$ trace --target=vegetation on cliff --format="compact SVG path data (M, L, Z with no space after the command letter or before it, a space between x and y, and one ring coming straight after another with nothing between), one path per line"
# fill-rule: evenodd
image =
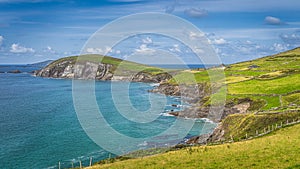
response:
M226 101L224 111L219 125L214 132L205 142L222 142L230 140L236 141L256 136L282 124L293 121L299 121L300 115L300 48L281 53L253 60L215 68L205 69L174 71L166 70L108 57L100 56L101 61L95 62L95 55L91 55L84 59L79 61L79 64L96 63L101 67L97 72L104 74L95 79L106 80L113 80L112 76L122 77L116 80L126 80L148 82L160 82L159 86L152 91L171 95L181 96L180 86L186 92L193 106L175 115L186 117L207 117L210 105L214 102L218 102L218 99L222 99L221 95L226 94ZM297 124L296 126L278 131L275 135L265 137L239 143L229 144L214 146L195 147L190 150L181 150L143 159L136 159L99 167L116 168L139 168L143 167L157 168L162 166L166 168L179 167L199 168L197 167L212 168L241 168L254 167L258 168L267 167L299 167L299 163L297 163L297 156L300 152L295 147L300 140L296 132L300 128ZM68 72L72 75L77 57L69 57L53 62L43 69L37 72L35 75L49 77L62 77ZM218 81L221 85L218 86L219 90L213 94L211 90L211 86L216 84L210 83L210 76L213 71L220 72L224 72L224 78L219 78ZM194 139L194 143L203 143L203 140ZM135 75L128 78L127 73ZM200 93L196 96L194 93Z
M175 151L171 151L166 153L147 157L126 160L113 163L96 165L88 169L101 169L108 168L112 169L123 168L134 168L132 169L141 168L152 168L150 169L159 168L193 168L197 169L202 168L247 168L300 168L299 157L300 151L299 147L300 141L299 135L300 125L299 124L284 128L267 135L267 136L240 142L229 143L218 145L213 145L194 147L189 147Z
M92 55L73 56L59 59L51 63L44 68L35 72L36 76L48 77L57 78L68 78L85 79L108 80L121 80L132 81L155 82L159 82L171 78L171 76L162 69L132 62L119 59L107 56L91 54Z
M91 168L299 168L299 148L296 147L300 142L298 132L300 128L299 124L289 127L281 127L290 122L299 121L300 117L300 48L284 52L279 54L245 62L229 65L224 68L225 78L220 92L226 92L226 106L230 108L231 113L225 115L211 137L207 140L209 144L212 142L233 142L219 145L192 147L144 158L133 159L115 163L95 166ZM185 70L178 73L162 85L161 89L168 88L169 91L171 86L186 85L203 84L199 86L206 86L205 90L209 91L209 77L206 70L193 70L189 71ZM199 111L211 104L212 97L218 98L219 93L215 93L210 95L206 95L197 101L199 106L197 112L201 114ZM252 137L256 137L279 128L282 128L265 136L245 141L240 141ZM216 71L220 70L220 67L210 69Z

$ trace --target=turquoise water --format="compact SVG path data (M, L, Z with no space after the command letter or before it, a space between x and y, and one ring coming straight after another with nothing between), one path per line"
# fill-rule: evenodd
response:
M50 79L34 77L27 73L16 74L0 73L0 144L0 169L13 168L58 168L58 163L60 160L62 168L70 167L73 162L75 166L79 166L81 160L84 166L88 166L90 157L93 157L93 162L110 157L109 153L92 141L83 130L79 122L73 105L72 92L72 81L63 79ZM168 97L164 112L156 112L161 114L155 121L148 124L141 124L130 121L119 114L112 101L110 91L111 82L99 82L96 82L96 95L98 103L101 103L103 115L112 127L120 133L133 137L140 137L151 136L166 130L173 124L176 118L171 116L165 116L164 113L173 109L181 109L170 106L173 104L181 104L180 98L172 97ZM138 110L143 111L149 109L148 90L152 88L151 84L139 83L131 83L129 92L131 104ZM211 127L206 131L200 131L205 121L197 120L192 129L187 137L211 131L216 125L210 123ZM157 142L154 140L144 145L137 145L136 149L154 147ZM166 135L166 146L168 141L173 143L178 140L167 139ZM112 82L121 84L121 82ZM108 139L107 141L114 141Z

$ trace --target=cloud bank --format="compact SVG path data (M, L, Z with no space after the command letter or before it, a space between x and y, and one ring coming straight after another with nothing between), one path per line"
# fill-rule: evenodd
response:
M10 52L15 53L32 53L36 51L32 48L27 48L23 46L18 45L20 44L15 44L15 43L11 45L11 47Z
M204 9L192 8L188 8L190 9L186 9L184 12L187 16L196 18L200 18L204 17L208 15L208 11Z
M274 17L270 16L266 16L268 17L265 17L265 23L269 25L281 25L285 23L281 21L281 19Z

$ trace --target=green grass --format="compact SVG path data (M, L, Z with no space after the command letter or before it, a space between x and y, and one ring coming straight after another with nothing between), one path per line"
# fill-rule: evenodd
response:
M300 111L292 111L294 112L276 113L270 113L264 112L266 113L252 114L236 114L230 115L223 120L222 123L223 126L225 131L225 139L231 139L231 135L235 140L245 139L247 133L248 136L256 136L256 130L260 133L264 132L264 129L267 129L273 125L274 129L276 125L276 123L279 127L281 125L281 121L284 125L287 121L292 122L293 120L297 121L300 117Z
M150 66L137 63L123 60L120 59L107 56L98 55L94 54L88 54L90 55L73 56L62 58L53 62L46 67L51 68L59 63L63 63L64 61L68 61L74 64L77 62L78 63L92 62L95 63L103 63L112 65L110 72L114 72L116 76L117 75L126 75L141 72L146 72L153 75L161 73L168 71L160 68Z
M283 94L295 91L300 89L300 73L296 74L280 78L268 80L259 80L253 79L255 80L244 81L239 83L229 84L228 86L228 90L229 94Z
M197 169L202 168L206 169L225 168L259 168L257 169L266 168L299 168L300 164L300 160L299 156L300 152L300 137L299 133L300 129L300 125L293 125L295 126L286 127L266 136L246 141L209 146L193 147L165 153L148 157L127 160L110 164L104 164L91 167L93 169L105 169L103 168L117 169L121 168L128 169L133 168L131 169L147 168L151 169L172 168L193 168Z
M226 103L235 105L244 100L252 102L246 114L236 114L230 115L221 121L224 131L224 138L228 140L232 137L236 140L240 140L245 138L247 133L248 137L256 135L256 130L260 133L272 126L274 127L286 122L300 119L300 47L292 50L275 55L230 65L223 70L219 68L214 68L206 70L195 70L173 71L174 76L166 83L173 84L204 84L207 86L219 84L220 91L204 98L202 106L221 103L226 95ZM230 144L196 147L175 151L173 151L158 155L153 155L149 157L127 160L110 164L101 164L92 168L300 168L300 160L299 156L300 152L300 134L299 136L300 125L281 129L273 134L263 137L247 141ZM139 71L143 70L152 74L156 74L167 70L152 67L131 62L122 62L120 65L120 60L108 57L104 57L103 62L113 65L123 72L130 71ZM146 153L144 152L135 152L138 153Z
M285 96L282 96L282 102L283 106L288 106L292 104L296 105L300 105L300 92L298 93L296 93Z

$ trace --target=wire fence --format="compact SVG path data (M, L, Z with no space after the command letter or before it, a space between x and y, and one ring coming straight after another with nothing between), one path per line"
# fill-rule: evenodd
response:
M237 139L241 141L245 140L249 140L254 138L263 136L268 134L274 131L284 127L300 123L300 119L295 119L291 121L287 120L285 121L287 122L282 122L267 126L261 130L257 130L256 129L255 134L250 134L246 133L244 139ZM59 161L56 165L51 168L56 169L70 169L79 168L79 169L87 167L92 166L94 162L98 162L96 161L92 161L94 160L93 157L91 157L87 160L82 160L64 161ZM211 143L214 144L221 144L230 143L234 142L235 138L231 135L229 140L224 140L220 142Z

